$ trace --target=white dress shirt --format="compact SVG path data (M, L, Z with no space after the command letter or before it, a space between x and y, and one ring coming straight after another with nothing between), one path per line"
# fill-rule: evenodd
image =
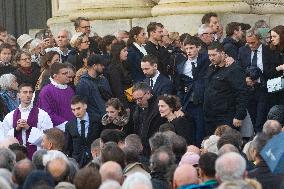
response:
M158 77L159 77L160 73L157 69L157 72L155 76L149 79L152 79L153 81L153 87L154 87Z
M189 59L187 60L184 66L183 74L191 78L193 78L192 71L192 66L191 62L194 62L194 65L197 66L197 58L191 60Z
M42 134L38 136L36 137L38 137L36 141L38 141L37 144L32 144L35 145L40 146L41 140L43 133L43 131L53 127L53 124L50 117L44 110L40 109L39 110L38 119L37 128ZM13 118L13 115L15 111L16 110L13 110L5 116L5 117L2 124L3 126L4 131L4 135L5 137L9 136L13 136L14 138ZM30 112L33 106L32 103L27 107L25 108L21 107L21 105L20 104L19 109L21 113L21 119L27 120ZM23 145L27 146L26 145L26 129L22 129L22 137Z
M262 43L257 50L257 67L260 68L263 73L263 69L262 54ZM251 63L254 55L254 51L252 51L251 54Z

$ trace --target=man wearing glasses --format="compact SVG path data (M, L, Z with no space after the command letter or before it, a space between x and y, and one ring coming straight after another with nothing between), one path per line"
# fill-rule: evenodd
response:
M91 28L89 19L84 17L79 17L75 20L74 24L75 30L76 32L80 32L84 33L88 36L90 43L90 48L89 46L90 51L95 53L96 54L100 54L100 53L97 42L96 42L94 38L94 35L95 34L91 33Z
M143 82L138 82L140 83L136 83L133 87L133 98L136 102L137 106L135 107L134 116L133 114L134 125L134 129L136 132L140 137L144 148L143 149L143 155L148 158L149 158L150 154L150 148L148 139L155 133L158 132L160 125L166 122L166 118L161 118L158 107L158 102L156 97L152 95L151 90L151 88L147 83Z
M202 53L207 53L207 49L210 44L214 41L214 33L212 29L209 25L203 24L199 27L198 32L198 39L199 37L202 42L201 44L201 48L199 52Z

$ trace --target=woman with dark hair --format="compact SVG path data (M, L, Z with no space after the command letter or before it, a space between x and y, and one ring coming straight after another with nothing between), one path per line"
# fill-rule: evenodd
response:
M23 83L27 83L32 84L33 88L35 87L38 79L40 75L40 68L36 63L32 62L31 61L31 55L30 53L26 51L21 50L17 52L15 56L15 60L18 66L18 67L13 74L16 76L18 84L20 85Z
M50 82L49 77L50 79L50 68L53 63L61 61L60 60L60 54L56 51L50 51L46 53L41 59L40 65L42 66L42 71L40 76L37 82L36 89L34 90L38 91L44 86L47 84L51 83Z
M270 34L271 39L270 43L270 47L273 51L274 50L279 53L280 60L279 64L278 62L274 63L279 66L275 67L278 72L283 72L284 70L284 26L280 25L277 26L271 29ZM283 91L279 92L270 94L270 106L281 104L283 105L284 103L283 97L284 93ZM279 75L281 75L280 73Z
M145 76L141 68L141 60L147 53L143 45L145 44L146 40L146 35L145 31L142 27L136 26L131 29L129 33L128 47L128 51L127 62L128 62L131 73L134 83L142 81L145 79Z
M108 35L104 36L99 44L100 50L101 50L101 54L108 66L109 62L110 64L111 58L111 46L116 43L117 43L117 40L115 36L113 35Z
M159 110L161 117L165 118L169 121L168 122L173 124L175 129L175 132L179 135L185 138L188 144L194 144L195 137L194 134L194 127L193 122L189 116L185 116L177 117L174 112L178 111L181 107L181 105L180 101L178 97L173 95L163 95L158 97L159 103L158 101Z
M271 37L270 45L271 49L278 51L280 53L282 60L282 64L284 64L284 26L280 25L277 26L272 29L271 29L270 33Z
M117 129L122 131L127 135L132 133L132 130L133 126L130 117L130 112L126 110L124 106L120 101L118 98L110 98L106 103L106 114L103 116L101 121L103 126L103 129Z
M12 65L12 54L13 50L11 45L7 43L2 43L0 46L0 76L4 74L8 74L14 71L15 69L14 65Z
M132 78L126 63L127 57L128 51L127 53L127 48L124 42L118 42L120 43L113 44L111 48L111 54L112 58L111 63L109 67L109 81L110 85L113 95L113 97L119 98L121 102L125 105L129 105L127 99L125 95L125 90L129 89L132 85Z
M66 61L70 63L75 67L76 71L83 67L84 64L82 55L83 51L89 51L90 42L88 37L85 33L79 32L75 34L74 34L71 39L70 42L71 47L73 48L70 52Z

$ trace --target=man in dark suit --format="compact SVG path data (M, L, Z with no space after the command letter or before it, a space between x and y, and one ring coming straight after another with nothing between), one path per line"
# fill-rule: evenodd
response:
M203 104L204 88L205 88L204 83L205 82L204 78L207 69L210 63L207 53L199 53L201 46L200 40L196 37L190 37L185 39L183 43L187 56L187 60L182 62L177 65L177 72L178 74L176 78L178 86L178 95L182 101L183 110L188 114L192 116L194 120L196 128L195 139L194 139L197 145L200 146L203 139L205 135L204 126Z
M164 26L160 23L155 22L151 22L147 27L147 30L149 38L145 46L145 50L146 50L148 55L149 54L156 56L158 60L157 65L158 63L158 70L165 75L168 75L168 71L170 63L170 57L171 55L165 47L159 45L159 41L160 43L162 40L163 34L163 30Z
M143 57L141 61L141 68L146 78L145 82L151 87L153 95L158 96L165 94L172 94L173 92L173 85L171 81L164 75L158 71L158 60L155 56L151 55L147 55Z
M157 132L158 132L160 125L166 122L166 118L161 118L158 107L158 101L156 97L151 93L151 89L149 85L147 83L143 82L138 82L140 83L136 83L133 87L133 98L136 102L137 106L136 104L135 110L133 116L134 126L134 130L136 134L140 136L143 146L143 155L147 158L151 157L150 156L150 151L149 138Z
M281 61L279 60L277 55L273 51L272 52L268 46L261 44L261 34L256 30L252 29L246 32L246 37L247 45L239 49L238 62L241 67L245 70L251 67L256 67L260 69L262 73L260 77L257 81L260 87L261 85L263 89L258 91L262 94L253 93L258 95L256 96L251 96L248 106L248 110L254 126L254 130L258 132L262 130L262 125L264 124L269 108L269 103L267 98L261 100L257 100L259 95L264 96L268 96L266 85L267 80L273 78L280 76L276 69L276 68Z
M65 127L66 145L66 153L68 156L73 158L79 163L80 167L82 167L92 160L92 156L90 150L92 142L96 139L100 137L101 128L99 123L100 119L94 115L86 113L87 105L85 99L79 96L73 96L71 103L71 109L77 119L72 120L67 123Z

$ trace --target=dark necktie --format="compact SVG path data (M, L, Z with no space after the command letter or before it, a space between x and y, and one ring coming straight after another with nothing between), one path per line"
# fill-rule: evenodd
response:
M85 123L86 121L85 120L82 120L80 121L81 125L81 137L84 138L85 138Z
M193 62L191 62L192 68L192 76L194 77L196 69L195 63Z
M256 67L257 67L257 50L255 50L254 53L251 64L251 66Z
M154 79L150 78L150 86L153 90L153 80Z

